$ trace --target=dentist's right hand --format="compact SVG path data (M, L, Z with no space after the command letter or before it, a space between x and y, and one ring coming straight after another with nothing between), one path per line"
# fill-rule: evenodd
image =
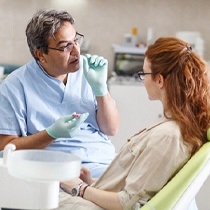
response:
M84 74L86 78L92 89L95 96L103 96L108 92L107 83L108 64L108 61L104 58L100 56L96 55L94 55L86 54L83 61L84 63L84 67L83 65L84 70Z
M55 139L60 138L70 138L74 136L79 132L80 126L85 120L88 116L90 114L86 113L82 114L78 116L76 116L76 113L71 113L73 114L63 117L59 118L55 123L46 129L46 131L49 135Z

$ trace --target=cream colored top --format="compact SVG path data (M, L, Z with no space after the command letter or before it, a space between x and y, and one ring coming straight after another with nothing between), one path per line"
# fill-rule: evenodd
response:
M164 118L155 124L144 129L129 139L129 142L124 145L119 153L109 166L102 176L92 186L99 189L108 191L117 192L120 202L125 210L129 209L139 200L147 201L157 193L175 174L187 162L190 157L190 153L191 147L184 142L178 125L173 121ZM88 209L101 209L90 202L79 198L77 203L78 209L82 210L83 205ZM89 208L84 204L89 202L90 208ZM72 198L67 202L71 203ZM74 200L74 210L76 200Z

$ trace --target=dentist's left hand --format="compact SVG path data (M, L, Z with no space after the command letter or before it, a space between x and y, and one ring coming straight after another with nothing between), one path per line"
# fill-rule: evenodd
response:
M108 65L108 61L104 58L100 56L96 55L94 55L86 54L83 61L84 63L83 67L84 69L84 74L87 80L90 85L95 96L103 96L108 92L107 83Z
M80 126L85 120L88 116L90 114L86 113L82 114L78 117L74 117L76 113L72 113L71 115L59 118L55 123L46 129L47 133L52 137L56 139L59 138L70 138L74 136L79 132Z

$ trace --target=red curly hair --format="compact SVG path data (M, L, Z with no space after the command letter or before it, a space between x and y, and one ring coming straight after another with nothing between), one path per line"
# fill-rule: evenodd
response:
M210 85L208 67L206 62L195 53L187 43L177 38L171 37L161 37L155 41L155 43L149 46L145 54L146 57L151 64L151 69L153 73L153 79L157 74L161 74L165 78L166 96L166 110L170 112L171 118L177 122L181 130L184 140L192 145L192 155L199 149L201 145L207 141L207 130L210 126Z

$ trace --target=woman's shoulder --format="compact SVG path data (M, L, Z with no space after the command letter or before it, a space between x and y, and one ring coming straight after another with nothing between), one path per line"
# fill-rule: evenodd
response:
M176 135L174 136L181 135L181 131L179 126L178 123L171 119L168 119L164 117L154 124L146 128L149 131L151 131L151 134L156 135L162 135L170 137L170 136L173 137L174 135Z
M150 135L150 140L149 142L158 146L159 144L159 147L163 147L170 150L170 148L174 150L186 151L184 153L191 150L191 146L187 143L185 142L180 129L179 124L172 120L166 120L165 122L160 124L152 129L151 128Z

